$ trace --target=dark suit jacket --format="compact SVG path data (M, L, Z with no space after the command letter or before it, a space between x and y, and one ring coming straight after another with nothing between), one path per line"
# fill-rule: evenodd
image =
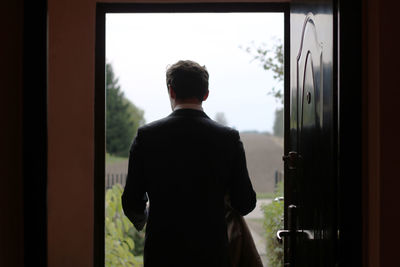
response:
M243 216L254 209L256 202L256 197L248 175L244 150L237 131L214 122L204 112L191 109L180 109L163 119L146 125L140 128L130 150L128 176L122 199L123 211L139 230L144 218L147 195L150 203L149 215L147 221L144 254L144 267L195 267L222 267L229 266L227 247L227 233L224 207L224 195L229 194L232 207Z

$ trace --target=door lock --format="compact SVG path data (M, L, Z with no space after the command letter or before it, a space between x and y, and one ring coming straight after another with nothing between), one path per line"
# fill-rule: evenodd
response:
M291 170L295 170L296 168L298 159L301 158L298 154L298 153L294 151L291 151L287 154L289 155L284 155L282 158L285 163L287 163L288 169Z

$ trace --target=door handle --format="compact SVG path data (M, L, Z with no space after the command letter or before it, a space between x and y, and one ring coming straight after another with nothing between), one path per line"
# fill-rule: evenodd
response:
M284 237L288 237L291 235L295 235L297 236L302 235L305 239L310 240L314 240L314 234L312 231L308 230L278 230L276 235L278 240L282 241Z
M285 260L284 266L296 267L295 260L295 252L296 246L295 248L296 238L300 237L309 240L314 240L314 235L313 231L307 230L300 230L296 229L297 227L297 207L293 204L288 206L287 214L288 218L287 222L288 229L278 230L276 234L277 239L281 242L285 239L285 246L288 250L287 258Z
M297 207L294 205L289 205L288 208L288 229L278 230L276 234L277 239L280 241L287 237L294 237L301 236L301 235L305 238L309 240L313 240L314 239L314 235L313 231L309 230L297 229L296 223L297 217Z

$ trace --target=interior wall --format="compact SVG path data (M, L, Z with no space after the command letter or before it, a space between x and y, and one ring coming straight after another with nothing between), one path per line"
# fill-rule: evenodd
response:
M398 251L400 236L400 231L396 231L400 224L400 202L399 198L400 182L400 157L399 118L400 112L399 108L400 90L399 69L400 55L398 51L400 46L399 29L396 19L400 8L399 1L381 0L378 8L379 16L379 45L379 73L377 73L380 85L380 94L378 98L379 104L379 118L380 130L379 134L380 146L380 191L379 195L380 199L380 250L380 260L381 266L392 266L399 261Z
M48 266L60 267L75 266L93 266L93 197L94 123L94 47L95 25L95 1L85 0L48 0L48 7L48 142Z
M1 63L0 66L1 93L0 102L0 145L1 149L0 158L0 209L1 213L0 228L0 266L23 266L24 245L23 240L23 200L22 167L22 68L23 0L15 0L2 2L2 8L8 12L2 12L0 19L0 34L2 37L0 44Z
M364 57L363 61L364 71L364 127L366 139L364 143L364 171L366 196L364 204L365 240L368 245L364 250L364 266L391 266L398 261L398 252L400 233L396 229L400 225L399 206L399 199L400 177L398 167L400 163L400 144L398 128L399 115L398 102L400 95L398 64L400 57L398 50L400 43L396 18L400 6L399 2L387 0L370 0L365 2L364 9Z

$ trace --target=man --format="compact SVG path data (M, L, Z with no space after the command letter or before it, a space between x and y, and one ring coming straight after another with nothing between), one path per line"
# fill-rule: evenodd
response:
M127 180L122 199L124 213L138 230L142 229L147 221L144 254L144 267L201 267L222 267L229 266L227 232L225 218L225 196L229 197L232 208L244 216L254 209L257 200L248 174L243 146L237 131L214 122L203 112L202 103L208 96L208 73L206 69L193 61L179 61L167 70L166 77L169 96L173 112L168 117L146 125L140 128L130 150L130 154ZM145 208L149 199L149 209Z

